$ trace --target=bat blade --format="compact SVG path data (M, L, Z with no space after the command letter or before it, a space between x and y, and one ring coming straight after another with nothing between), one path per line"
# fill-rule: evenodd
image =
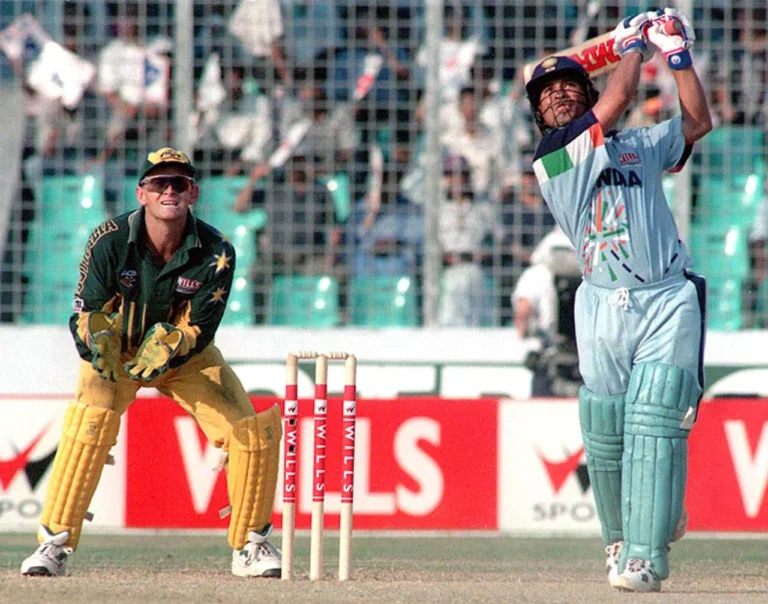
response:
M581 44L556 52L548 56L566 56L574 59L582 65L591 78L612 70L617 66L621 57L613 48L614 44L611 31L588 40ZM536 66L547 57L543 57L535 61L527 63L524 67L524 77L526 84L530 79Z

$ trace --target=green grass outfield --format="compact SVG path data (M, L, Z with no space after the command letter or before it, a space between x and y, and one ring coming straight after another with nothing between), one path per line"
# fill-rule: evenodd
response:
M53 579L20 577L19 565L35 546L33 535L0 534L0 602L56 602L62 604L82 602L219 602L225 604L237 602L503 602L527 603L662 602L722 603L768 602L768 539L727 539L690 535L674 545L671 557L672 577L663 584L663 593L639 595L614 592L606 582L602 542L593 538L553 538L497 536L378 536L369 533L353 538L353 580L343 583L337 582L338 538L330 532L325 535L325 582L308 581L308 536L297 536L296 581L234 578L229 572L231 551L222 535L159 534L115 536L86 534L77 553L70 560L69 577ZM280 537L276 533L271 541L279 547Z

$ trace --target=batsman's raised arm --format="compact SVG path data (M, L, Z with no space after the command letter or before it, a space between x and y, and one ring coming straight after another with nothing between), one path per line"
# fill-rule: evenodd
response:
M650 22L647 14L643 13L623 19L616 27L612 35L614 42L614 48L622 57L618 66L609 78L603 93L593 109L594 113L604 132L610 130L623 115L635 97L639 83L641 63L649 59L654 53L653 47L649 46L644 32Z
M662 52L674 76L678 90L682 117L682 130L687 146L693 143L708 133L712 128L711 116L703 87L694 69L690 52L696 38L694 30L688 17L675 9L668 8L661 11L647 13L653 24L647 30L648 40ZM673 29L664 26L669 22L678 22L680 26Z

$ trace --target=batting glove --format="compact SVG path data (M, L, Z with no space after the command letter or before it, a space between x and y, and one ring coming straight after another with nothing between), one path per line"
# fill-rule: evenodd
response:
M647 14L651 23L647 30L648 40L662 52L670 68L676 70L683 69L692 66L692 59L690 51L696 39L694 30L687 16L676 9L667 8L663 10L652 11Z
M102 312L93 312L88 316L87 327L87 342L92 355L92 366L97 371L101 378L117 382L118 373L120 365L122 318L120 314L116 313L110 316Z
M125 364L124 368L130 375L131 379L149 383L167 370L171 359L175 356L183 342L184 337L182 331L166 323L158 323L151 327L138 350L134 359Z
M628 17L624 19L617 25L612 34L614 42L614 48L622 57L629 52L641 52L644 62L650 59L653 55L655 51L654 47L647 44L647 39L644 33L649 24L649 18L647 13L642 13L632 17Z

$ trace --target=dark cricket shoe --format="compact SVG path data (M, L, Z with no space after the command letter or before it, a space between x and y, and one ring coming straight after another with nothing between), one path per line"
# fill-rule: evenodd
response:
M272 529L272 525L268 525L262 533L252 531L248 533L248 542L243 550L233 550L232 563L232 574L241 577L253 577L280 578L282 563L280 552L267 541Z
M21 574L25 576L38 576L53 577L66 575L67 561L69 555L73 552L73 548L66 545L69 538L69 531L63 531L53 534L48 527L41 526L38 533L45 539L34 553L23 561L21 568Z

